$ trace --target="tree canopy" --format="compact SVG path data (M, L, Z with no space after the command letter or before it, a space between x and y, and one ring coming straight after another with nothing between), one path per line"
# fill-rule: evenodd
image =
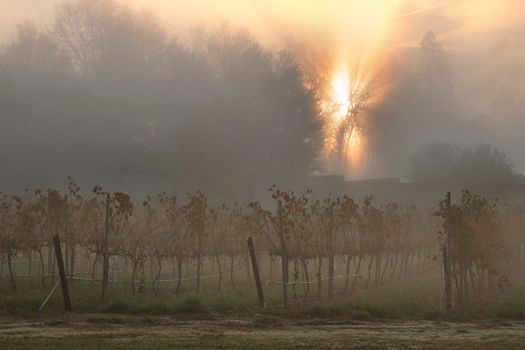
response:
M69 174L80 180L96 179L110 185L131 186L152 184L182 191L198 187L211 192L227 192L254 182L256 177L274 180L311 174L322 146L321 126L313 97L303 86L303 75L289 52L275 53L263 47L247 32L224 25L214 30L196 29L189 34L171 38L153 13L137 10L118 0L80 0L59 6L50 30L42 30L31 24L21 24L15 40L5 47L0 56L0 99L2 106L0 125L0 157L4 165L0 171L0 180L4 186L20 187L59 183Z
M439 183L450 185L476 187L512 185L523 183L523 177L515 172L512 164L504 153L487 144L481 144L474 148L464 148L445 142L435 142L424 145L421 149L411 160L408 176L412 182Z

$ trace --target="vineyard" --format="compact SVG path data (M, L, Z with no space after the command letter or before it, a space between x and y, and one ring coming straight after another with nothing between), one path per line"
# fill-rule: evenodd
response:
M29 191L23 196L0 195L0 241L2 310L14 309L17 303L26 303L30 311L62 307L59 291L59 272L53 240L56 235L63 258L63 268L71 294L73 310L93 310L100 302L113 311L141 312L140 305L123 301L147 299L162 311L171 311L164 303L179 302L176 312L203 311L198 297L243 300L234 307L216 307L220 311L295 308L369 295L404 285L417 289L429 285L434 293L426 300L435 311L471 310L474 305L512 289L515 283L520 283L519 272L525 262L525 205L518 203L496 203L466 191L453 203L445 199L429 211L393 203L377 206L370 195L360 203L348 196L318 199L310 192L298 194L273 187L268 190L275 206L264 208L259 202L213 205L202 192L193 192L182 199L163 193L139 201L124 193L109 193L98 185L91 194L84 194L74 181L70 180L66 193L51 189ZM253 243L250 257L249 241Z

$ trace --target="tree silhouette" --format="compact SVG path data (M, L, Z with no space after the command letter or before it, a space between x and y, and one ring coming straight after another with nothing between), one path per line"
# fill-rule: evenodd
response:
M467 188L473 187L486 186L517 185L523 181L523 177L517 174L514 170L513 164L509 161L505 153L487 144L481 144L474 148L460 148L449 143L435 142L423 146L418 154L412 157L408 175L410 180L416 182L439 183Z

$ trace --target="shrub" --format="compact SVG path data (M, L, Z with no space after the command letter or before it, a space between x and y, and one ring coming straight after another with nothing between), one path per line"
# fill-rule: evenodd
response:
M182 301L178 304L176 305L175 310L178 313L182 314L201 313L206 313L207 311L206 307L205 307L197 297L187 297Z

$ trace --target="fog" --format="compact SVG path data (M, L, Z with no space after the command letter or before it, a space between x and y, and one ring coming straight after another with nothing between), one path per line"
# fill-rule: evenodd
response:
M373 2L357 1L247 1L191 1L144 0L122 3L110 0L53 1L3 0L0 6L0 191L19 191L28 187L60 186L69 175L87 187L99 184L142 193L161 190L183 192L197 188L220 196L247 197L255 186L325 174L343 174L348 179L396 177L412 181L426 181L410 175L426 173L409 168L421 163L432 142L451 145L439 149L463 149L462 154L494 155L495 170L514 175L525 172L524 142L525 72L525 4L521 1L415 1L389 0ZM500 151L488 151L479 144L490 145Z

